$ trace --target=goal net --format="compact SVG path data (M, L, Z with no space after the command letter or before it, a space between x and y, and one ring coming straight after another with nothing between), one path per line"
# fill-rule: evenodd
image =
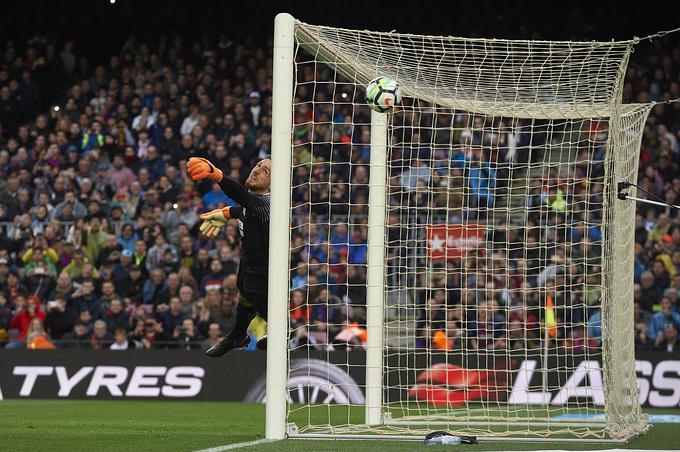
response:
M435 429L496 439L622 440L647 430L637 399L632 311L634 203L617 199L617 182L636 182L640 138L650 105L621 105L622 82L633 42L565 42L477 39L347 30L294 22L292 115L288 193L280 194L273 186L273 197L289 199L288 218L272 218L272 223L290 222L289 243L280 245L290 265L275 269L288 283L286 416L289 436L391 435L419 439ZM371 112L364 99L366 82L377 76L389 76L399 83L403 103L385 114Z

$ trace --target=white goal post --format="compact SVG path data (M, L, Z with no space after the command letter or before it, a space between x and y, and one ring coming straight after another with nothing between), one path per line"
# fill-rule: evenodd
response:
M638 404L633 336L632 286L635 203L617 198L617 182L636 182L642 130L651 104L621 104L622 82L634 41L588 42L519 41L370 32L309 25L282 13L274 21L272 157L266 416L266 438L369 438L421 439L434 429L477 436L486 440L563 441L625 441L649 428ZM370 111L364 101L364 85L375 76L389 76L398 82L403 103L385 114Z

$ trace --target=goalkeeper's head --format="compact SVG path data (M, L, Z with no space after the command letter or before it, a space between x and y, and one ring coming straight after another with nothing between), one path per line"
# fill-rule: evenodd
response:
M250 174L244 183L251 193L260 194L268 193L270 191L271 171L271 161L268 157L259 161L255 167L251 170Z

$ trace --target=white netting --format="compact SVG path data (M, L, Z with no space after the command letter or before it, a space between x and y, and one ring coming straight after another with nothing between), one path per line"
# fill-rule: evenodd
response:
M452 37L410 35L349 30L303 24L296 32L299 45L351 80L364 83L379 75L389 76L399 81L405 95L446 107L496 116L541 118L580 118L609 116L613 103L621 98L617 95L619 78L623 73L633 41L592 42L517 41L498 39L476 39Z
M434 37L353 31L297 24L291 189L291 261L289 406L288 421L296 423L300 433L367 433L419 435L439 429L493 436L599 438L632 436L647 427L636 402L631 308L633 208L616 202L616 182L635 178L641 130L649 109L646 105L620 105L620 87L632 42L589 43L513 41ZM369 209L370 113L364 102L364 82L379 74L396 78L402 90L403 105L389 113L385 237L383 400L383 425L364 426L367 222Z

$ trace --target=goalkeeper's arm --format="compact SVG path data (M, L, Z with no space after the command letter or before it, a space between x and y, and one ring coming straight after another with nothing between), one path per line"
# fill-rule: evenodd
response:
M257 196L252 195L243 184L229 177L224 175L222 171L206 159L198 157L191 157L187 163L187 168L189 173L194 181L207 178L212 180L218 183L223 192L237 203L247 209L252 209L256 207L259 202Z

